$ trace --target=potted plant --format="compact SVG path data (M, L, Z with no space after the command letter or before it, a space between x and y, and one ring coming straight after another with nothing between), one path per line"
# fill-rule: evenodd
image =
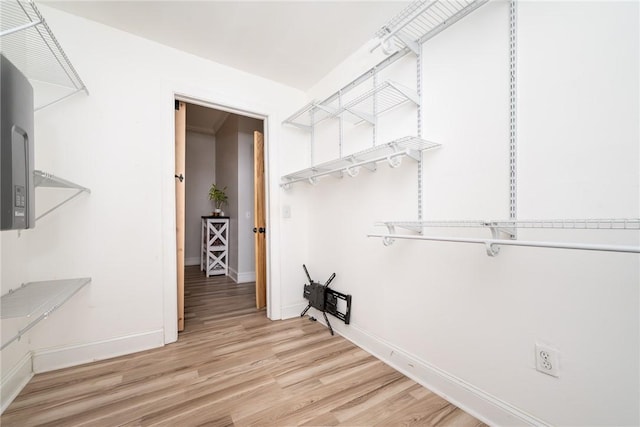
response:
M226 193L226 186L221 189L214 183L210 186L209 195L209 199L214 201L215 206L215 210L213 214L215 216L220 216L221 212L222 206L228 204L228 197Z

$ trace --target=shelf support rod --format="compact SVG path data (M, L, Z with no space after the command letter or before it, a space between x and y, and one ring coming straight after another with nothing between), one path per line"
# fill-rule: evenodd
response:
M509 219L515 221L517 218L517 9L516 0L511 0L509 13L510 25L510 39L509 43L510 53L510 104L509 123L510 128L509 147L510 153L509 157L510 179L510 204ZM517 238L516 229L510 236L512 240Z
M41 19L36 21L33 21L4 31L0 33L0 37L2 37L33 27L42 23Z
M423 99L422 82L422 62L421 47L416 54L416 84L417 104L416 133L418 138L422 138L422 103ZM418 220L422 222L423 216L423 200L424 196L423 171L423 153L421 150L418 154L417 179L418 213ZM420 232L422 235L422 228Z
M392 242L397 239L435 241L448 242L482 244L487 247L487 253L491 256L495 256L498 252L494 245L530 247L579 250L629 253L640 254L640 246L607 245L605 244L588 244L568 242L528 241L519 240L491 239L463 238L414 235L382 234L368 234L367 237L375 237L382 238L384 243L388 246L387 242Z
M34 108L34 112L40 111L41 110L45 108L58 103L74 95L83 91L87 94L87 92L86 88L80 88L60 98L48 103L38 107Z
M377 143L378 126L377 125L377 115L378 93L374 91L373 97L372 114L374 119L375 117L375 122L373 123L372 136L372 146L375 147ZM378 74L377 67L373 67L373 88L378 87Z
M86 192L84 191L89 192L89 190L87 189L79 189L76 193L61 202L48 210L37 217L36 216L36 221L42 218L53 211L80 195L81 193Z
M341 159L343 155L344 123L344 119L342 115L338 115L339 135L339 156ZM338 110L342 110L343 105L342 96L342 90L338 90Z
M311 125L309 130L310 136L310 166L313 167L314 165L314 148L315 136L314 115L314 111L312 108L309 114L310 114L310 121Z

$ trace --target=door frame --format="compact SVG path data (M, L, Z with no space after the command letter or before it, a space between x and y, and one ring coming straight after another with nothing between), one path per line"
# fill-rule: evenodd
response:
M267 233L266 277L267 299L267 318L274 320L281 319L280 288L280 271L278 263L273 260L279 259L279 214L271 212L278 206L274 198L278 198L279 180L270 178L275 168L272 164L277 157L277 144L270 144L271 139L277 140L279 129L272 123L279 123L276 114L267 114L266 111L277 111L276 107L249 99L238 102L238 98L218 93L213 93L207 88L176 88L175 82L163 82L163 105L161 109L166 138L162 145L163 152L162 201L162 223L163 297L163 320L165 344L177 341L177 271L175 234L176 226L174 169L175 165L175 140L174 106L176 100L246 116L263 121L265 155L264 159L265 175L265 198Z

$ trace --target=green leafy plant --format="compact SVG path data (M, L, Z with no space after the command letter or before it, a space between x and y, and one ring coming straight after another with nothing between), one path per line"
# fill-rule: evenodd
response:
M227 187L219 188L215 183L211 185L209 192L209 199L214 201L216 209L221 210L222 206L228 204L228 197L226 193Z

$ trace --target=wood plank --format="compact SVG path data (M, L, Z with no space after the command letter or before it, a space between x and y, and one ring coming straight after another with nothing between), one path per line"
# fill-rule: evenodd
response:
M184 330L184 295L185 237L185 184L184 180L175 178L175 184L176 206L176 254L177 276L177 313L178 331ZM175 111L175 175L178 176L186 177L185 165L186 161L186 104L183 102L178 102L178 110Z
M36 375L0 418L2 426L22 426L41 425L64 426L159 425L174 426L205 425L218 426L273 425L433 425L482 426L480 422L339 336L331 336L323 326L306 318L272 321L266 318L264 311L255 309L255 287L253 283L237 285L225 277L204 278L197 265L185 270L185 327L177 342L164 347L103 361Z
M266 230L265 181L264 154L264 138L262 133L255 131L254 134L254 206L255 228ZM256 290L256 307L260 309L266 306L266 233L257 232L255 236Z

